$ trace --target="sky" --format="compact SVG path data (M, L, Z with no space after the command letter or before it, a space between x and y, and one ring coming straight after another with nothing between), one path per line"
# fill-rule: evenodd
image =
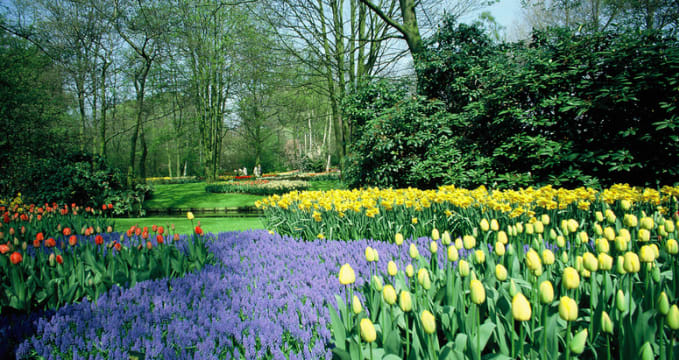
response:
M520 0L501 0L500 2L495 4L489 9L491 13L496 19L497 22L503 26L508 30L512 29L514 23L520 21L521 13L521 9Z

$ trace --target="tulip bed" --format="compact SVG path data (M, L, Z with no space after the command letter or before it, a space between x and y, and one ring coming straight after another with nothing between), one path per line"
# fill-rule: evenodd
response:
M281 180L269 180L259 179L261 180L240 181L212 184L206 186L204 191L211 193L241 193L257 195L263 195L284 194L293 191L301 191L309 189L310 185L307 181Z

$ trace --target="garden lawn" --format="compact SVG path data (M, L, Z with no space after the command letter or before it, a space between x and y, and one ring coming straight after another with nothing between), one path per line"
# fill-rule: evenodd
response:
M372 272L363 255L367 245L374 247L384 259L408 259L408 242L401 246L375 241L327 241L304 242L257 229L258 231L219 233L215 241L208 241L208 247L215 255L217 263L182 278L144 281L129 289L115 287L98 299L97 303L84 302L63 307L54 314L31 322L36 328L35 335L21 344L17 354L19 359L32 353L47 358L129 359L129 351L140 351L149 359L163 358L184 359L240 358L249 359L331 359L331 339L328 304L336 307L335 294L344 297L345 286L340 285L337 277L340 266L348 262L356 271L356 287L361 287ZM430 239L417 239L422 255L429 256L426 245ZM386 272L386 260L377 263L378 272ZM405 265L400 261L396 261L400 269Z
M158 217L136 218L115 218L115 230L123 232L132 226L137 225L150 228L154 225L162 226L170 230L170 225L175 224L175 233L184 234L192 233L199 220L202 229L206 232L216 233L230 231L240 231L256 229L265 229L264 225L260 217L202 217L197 214L192 224L185 216L179 217Z
M164 184L154 185L154 190L152 198L144 202L145 209L161 209L178 208L182 209L191 208L195 209L208 208L227 208L250 207L254 206L254 202L263 198L262 196L245 194L225 194L209 193L205 192L205 182L199 183L177 184Z

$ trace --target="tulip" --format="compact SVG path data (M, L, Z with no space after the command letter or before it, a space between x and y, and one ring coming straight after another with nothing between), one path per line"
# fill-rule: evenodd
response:
M567 296L564 296L560 298L558 310L561 318L566 321L573 321L577 319L578 315L578 306L576 302L571 298Z
M671 233L673 233L675 230L675 225L672 220L665 220L664 227L666 232Z
M605 333L612 334L613 332L614 325L607 312L603 310L601 317L602 329Z
M556 240L558 247L563 248L566 246L566 241L564 236L560 235L558 235Z
M669 327L673 330L679 330L679 309L676 304L675 304L670 307L670 308L666 316L667 323Z
M432 255L436 254L438 250L438 247L437 242L433 241L430 244L430 251Z
M513 298L518 292L519 294L519 290L516 285L516 284L513 279L510 279L509 293Z
M527 223L525 226L525 233L529 235L532 235L534 232L534 228L532 223Z
M638 225L638 221L636 216L632 214L625 214L623 218L623 224L630 228L635 227Z
M396 275L398 270L397 265L393 262L395 261L389 261L387 268L387 271L390 276L394 276Z
M59 264L63 264L63 259L62 255L56 255L56 263Z
M506 280L508 275L507 273L507 269L501 264L496 264L495 270L495 274L498 281L502 281Z
M578 273L577 270L572 267L568 267L564 269L563 274L563 278L564 284L567 289L575 289L579 287L580 282L580 278Z
M463 244L465 249L471 249L476 246L476 240L473 236L469 235L465 235L463 238Z
M525 256L527 267L534 272L539 270L542 266L542 264L539 256L535 250L531 248L526 254L526 258Z
M418 270L417 279L418 277L418 284L419 282L421 286L422 285L425 290L429 290L431 286L431 282L430 278L429 273L425 268L422 268Z
M409 254L412 259L417 259L419 256L419 252L415 244L413 243L411 243L409 249Z
M650 263L654 262L655 258L655 253L652 247L648 245L645 245L640 248L639 257L640 262Z
M444 231L444 232L441 239L443 245L447 246L451 244L451 239L450 234L448 231Z
M554 298L554 292L552 284L549 280L545 280L540 284L539 289L540 299L543 304L548 304L552 302Z
M650 217L642 217L639 222L641 228L646 230L650 230L654 228L654 222L652 218Z
M412 278L414 274L414 269L411 263L406 266L406 273L407 277Z
M411 296L410 292L406 291L401 291L400 295L399 296L399 306L403 312L408 312L412 310L412 303Z
M458 269L460 274L463 278L469 275L470 272L470 268L468 263L464 260L460 260L458 263Z
M542 214L541 217L541 222L545 225L549 225L550 223L550 218L548 214Z
M411 223L415 225L416 224L418 224L418 218L416 217L414 217L411 219Z
M478 305L482 304L485 300L485 290L482 283L478 280L475 279L470 282L470 288L471 298L472 302Z
M434 228L432 231L431 236L432 240L436 241L440 239L440 235L438 229Z
M653 360L655 359L654 355L653 350L649 342L645 342L640 351L641 353L641 360Z
M619 289L616 294L616 306L619 312L624 312L628 310L627 303L625 300L625 295L622 290Z
M569 259L568 253L565 251L563 251L561 255L561 260L563 263L567 263Z
M194 214L191 212L187 212L187 219L189 220L193 220L194 218Z
M513 235L517 235L519 233L523 233L524 229L523 224L520 222L515 225L515 229L516 233Z
M622 208L622 209L626 211L630 209L632 205L631 201L626 199L622 199L621 201L620 199L620 204Z
M340 269L339 276L339 280L341 285L347 285L351 284L355 282L355 275L354 271L348 263L345 263Z
M490 229L494 231L498 231L499 229L499 224L497 220L496 219L492 219L490 223Z
M612 269L613 263L613 258L607 254L605 253L599 253L598 257L597 257L599 269L603 271L608 271Z
M583 264L585 269L591 272L594 272L598 270L598 265L599 263L597 258L590 252L585 252L583 255Z
M629 273L635 273L639 272L640 268L640 263L639 258L637 254L633 252L628 252L624 254L624 261L623 266L626 272Z
M551 250L547 249L544 249L542 253L542 260L545 265L550 265L554 264L555 260L555 256L553 252Z
M394 287L390 284L387 285L383 287L383 298L387 304L392 305L396 302L396 293Z
M458 249L462 249L463 247L463 243L461 238L459 237L457 238L456 238L454 242L454 246Z
M567 228L569 233L575 233L577 230L579 226L578 222L574 219L569 219L567 222Z
M577 234L577 238L581 241L580 242L584 244L589 242L589 238L587 233L584 231L582 231Z
M611 227L606 227L603 232L604 237L608 240L611 241L615 240L615 230Z
M553 241L555 241L556 240L558 236L557 232L553 229L550 229L549 235L549 239Z
M55 254L53 253L51 253L48 258L48 262L50 266L54 266L55 262Z
M422 311L422 312L420 317L424 331L428 334L434 334L436 330L436 322L435 318L433 314L427 310Z
M624 257L622 256L618 256L616 262L616 270L618 274L623 275L627 273L624 267Z
M371 262L375 261L374 253L371 247L369 245L365 250L365 257L367 262Z
M489 230L490 226L487 219L484 218L480 221L479 226L483 232L487 232Z
M643 229L639 229L638 234L638 240L644 242L648 242L650 239L650 231L642 228Z
M612 210L608 209L605 212L605 217L607 221L611 224L614 224L616 220L616 216L614 212Z
M596 211L595 214L596 221L601 222L603 222L604 218L603 214L599 211Z
M579 332L574 336L570 345L570 349L573 353L577 354L581 354L584 350L584 349L588 334L588 329L586 328Z
M533 223L533 226L535 233L540 234L544 233L544 224L541 222L537 222Z
M395 236L395 241L396 245L400 246L403 243L404 239L402 234L401 233L397 233Z
M382 291L383 287L383 284L381 278L376 275L374 275L372 276L372 280L371 282L376 291Z
M362 310L362 306L361 303L359 299L355 294L352 299L352 309L355 315L359 314Z
M626 242L630 242L631 240L631 235L629 231L625 228L621 228L619 231L619 236L622 236L625 240Z
M457 261L459 257L459 253L457 247L456 249L455 245L451 245L450 247L449 245L447 252L447 256L448 260L452 262Z
M679 254L679 243L674 239L668 239L666 243L666 250L669 254L676 255L678 252Z
M376 332L373 324L369 318L363 318L360 322L360 330L361 338L368 343L373 343L376 339Z
M597 252L602 253L608 253L610 250L610 245L608 240L604 238L600 238L595 241Z
M669 311L670 307L668 298L667 294L663 291L660 295L658 299L658 311L663 315L667 315Z
M21 262L23 258L21 254L21 253L14 251L10 256L10 262L15 265Z
M513 297L511 306L513 318L518 321L526 321L530 320L532 312L530 304L523 294L521 292L517 292Z
M475 257L476 263L481 264L485 262L485 253L481 250L476 250L475 253Z

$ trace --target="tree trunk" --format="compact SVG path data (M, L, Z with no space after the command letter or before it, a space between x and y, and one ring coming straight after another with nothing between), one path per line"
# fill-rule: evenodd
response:
M146 161L148 153L148 149L147 144L145 137L145 131L143 125L142 125L140 137L141 147L142 145L142 151L141 156L139 162L139 175L141 183L146 183L146 179L147 175L146 170Z
M79 147L82 152L84 150L85 140L86 119L85 102L85 97L84 80L76 76L75 81L77 93L78 100L79 110L81 121L81 125L79 131L80 138L79 141Z
M145 63L143 68L140 73L136 74L135 79L135 86L137 102L136 121L133 133L130 140L130 148L127 178L127 185L130 186L134 183L135 177L136 146L143 120L144 100L145 83L151 64L151 62L147 60Z
M104 64L102 65L101 80L101 105L100 128L100 147L99 152L102 156L106 156L106 137L107 115L107 107L108 107L106 99L106 79L107 69L111 62L104 61Z

